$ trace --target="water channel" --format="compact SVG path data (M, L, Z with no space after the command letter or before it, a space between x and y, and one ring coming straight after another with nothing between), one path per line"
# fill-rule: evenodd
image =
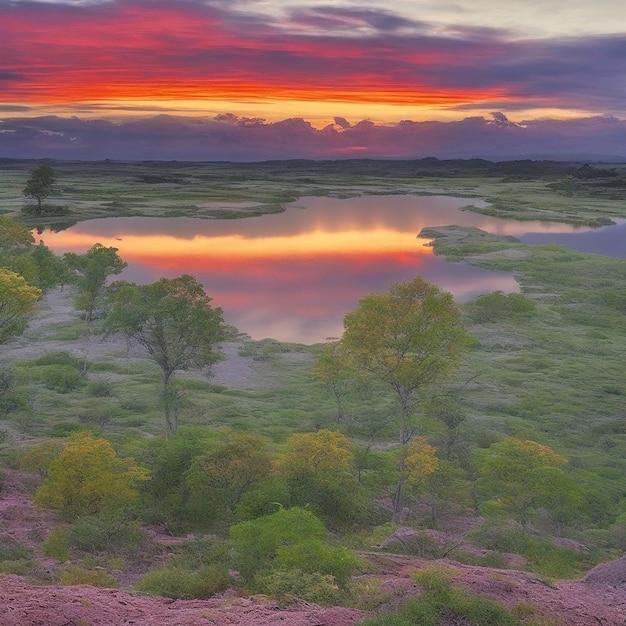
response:
M233 220L206 220L190 218L112 218L82 222L60 233L45 231L37 237L58 254L69 251L83 253L95 243L116 247L129 266L118 278L143 283L191 272L204 286L214 305L223 307L225 320L255 339L267 338L311 344L341 335L343 315L357 306L359 298L371 291L384 291L390 282L410 280L419 274L464 301L497 289L508 293L520 289L512 275L454 263L433 255L427 241L416 236L424 227L452 224L477 227L488 232L520 238L578 236L593 229L549 222L520 222L480 215L460 208L477 201L460 198L399 195L395 196L365 196L354 198L307 197L288 205L284 213Z

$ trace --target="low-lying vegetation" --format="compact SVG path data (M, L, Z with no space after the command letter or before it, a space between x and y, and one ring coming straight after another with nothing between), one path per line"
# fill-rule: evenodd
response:
M208 598L230 587L273 597L283 605L299 599L326 605L353 605L385 611L362 625L439 624L444 618L470 624L557 625L541 616L541 606L505 607L456 586L452 571L433 567L413 574L421 593L389 612L394 593L363 591L376 578L377 556L392 553L425 560L454 559L460 563L504 568L512 553L524 558L518 566L551 580L578 577L596 564L620 556L625 547L626 431L623 422L623 360L626 349L626 262L549 245L533 247L472 229L440 229L434 250L452 259L517 273L521 294L490 293L460 307L436 297L437 315L449 305L450 323L420 336L421 346L406 343L406 310L394 308L394 324L386 324L387 296L373 297L348 319L347 335L339 343L309 346L252 341L232 331L216 332L205 353L171 368L144 333L143 352L123 339L110 346L101 341L106 330L121 329L129 340L162 324L160 332L172 332L180 295L191 281L159 281L158 303L170 298L161 319L139 318L144 290L128 284L102 288L120 265L114 258L108 274L90 279L86 259L71 258L73 271L28 239L28 231L2 217L0 265L8 270L0 298L12 295L20 266L32 287L77 302L76 322L30 330L20 323L9 332L0 375L1 460L5 467L30 472L34 502L59 514L55 530L34 540L37 548L4 538L0 544L0 571L45 579L37 570L37 553L59 561L53 580L62 584L129 585L142 592L177 598ZM439 193L453 188L478 195L496 194L493 211L511 211L518 217L587 222L622 215L600 178L566 164L505 181L503 171L485 162L443 179L437 163L396 167L392 182L365 171L356 184L330 177L325 191L386 192L391 184ZM268 207L311 190L329 173L322 164L313 168L312 183L297 182L293 169L280 177L268 166L233 168L260 181L260 205ZM162 182L157 166L147 179L144 164L91 171L94 192L119 183L121 171L157 191ZM255 379L248 384L232 384L216 365L210 377L200 366L218 362L217 342L236 345L231 353ZM191 194L197 181L216 183L227 167L213 165L205 171L194 165L166 180ZM398 328L393 345L403 356L392 363L383 335L361 332L381 312L377 329ZM402 525L421 531L392 549L380 545ZM245 182L231 175L216 194L242 190L236 201L250 202ZM72 180L64 191L77 209L89 191ZM389 297L403 296L415 283L392 286ZM148 214L155 214L150 196L137 193ZM34 292L26 298L23 322L30 317ZM424 360L404 358L426 348L432 350ZM430 368L428 376L414 377L417 367ZM447 533L444 541L426 533L433 530ZM454 333L458 344L437 343ZM440 376L431 375L441 355ZM66 177L72 165L60 165Z

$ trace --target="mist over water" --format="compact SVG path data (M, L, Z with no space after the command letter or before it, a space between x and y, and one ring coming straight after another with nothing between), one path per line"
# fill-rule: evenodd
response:
M139 283L153 282L162 276L174 277L184 273L193 274L204 286L214 305L223 307L225 320L255 339L268 338L310 344L341 336L343 315L357 307L359 299L366 293L384 291L391 282L410 280L418 275L452 293L461 302L492 291L515 292L520 288L512 275L447 261L433 255L427 241L416 236L424 227L450 225L473 226L492 233L523 238L530 232L561 236L590 230L561 224L537 222L519 222L486 216L459 209L477 201L460 198L402 195L398 196L366 196L347 199L324 197L303 198L287 206L284 213L233 220L206 220L190 218L112 218L82 222L61 233L45 232L37 237L58 253L69 251L83 253L95 243L116 247L129 266L118 278Z

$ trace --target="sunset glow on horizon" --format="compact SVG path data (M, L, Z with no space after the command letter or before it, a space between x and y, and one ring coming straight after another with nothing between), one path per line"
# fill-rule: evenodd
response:
M588 73L592 63L602 63L605 74L615 67L622 28L610 18L612 0L595 9L596 29L583 17L582 4L554 2L564 21L558 23L543 14L533 24L531 0L516 20L508 20L494 1L468 3L453 16L434 2L399 2L391 9L373 0L365 9L346 0L333 5L295 0L283 3L234 1L228 5L200 0L151 1L119 0L84 2L0 1L0 114L6 118L63 112L89 118L165 112L177 115L209 115L232 112L273 121L295 116L315 120L355 116L385 124L401 120L458 119L471 110L483 115L493 109L566 118L582 114L623 114L626 108L618 88L600 89L599 77ZM540 65L543 75L554 73L555 81L546 81L536 73Z

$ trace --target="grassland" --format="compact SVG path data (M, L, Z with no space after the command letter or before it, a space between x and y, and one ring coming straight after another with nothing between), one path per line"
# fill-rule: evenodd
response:
M47 200L48 209L43 218L22 217L30 225L60 228L82 220L121 216L236 218L282 211L286 203L307 196L349 197L366 194L432 194L476 198L481 207L472 210L515 219L539 219L585 224L602 224L623 216L623 205L619 201L626 193L626 166L613 164L609 166L527 161L495 163L481 160L453 161L424 159L416 161L281 161L258 163L120 162L51 162L57 176L57 192ZM21 194L29 174L38 162L0 160L0 213L18 214L29 202Z
M598 526L607 525L626 509L626 260L573 252L557 245L530 246L473 229L438 228L433 232L435 251L454 261L514 272L524 296L537 306L532 311L515 315L506 310L481 317L480 305L469 303L466 307L467 327L477 338L457 385L459 398L467 417L457 436L464 449L483 448L505 435L547 443L569 459L571 470L581 482L600 489L606 497L597 513ZM528 162L493 164L484 161L442 162L431 159L416 162L277 162L264 164L199 163L53 163L61 191L47 202L64 210L45 217L45 224L55 226L93 218L135 216L239 217L281 211L285 203L306 195L332 195L340 198L359 194L443 194L477 198L477 206L469 208L515 219L542 219L592 225L626 218L626 166ZM29 329L25 335L9 345L23 407L6 415L4 431L28 437L68 433L77 424L91 424L111 438L154 435L162 428L157 398L158 371L138 354L125 354L124 345L108 352L101 347L92 353L85 347L86 326L76 316L63 323ZM181 377L186 403L182 408L181 423L229 426L266 435L280 443L289 433L335 424L336 407L323 387L307 375L318 347L251 341L239 336L229 345L229 360L218 367L212 379L197 373ZM395 438L395 433L368 427L390 410L390 400L379 389L358 390L346 400L348 419L337 425L356 439L367 443L373 432L382 449ZM36 345L36 355L43 355L61 348L85 355L87 366L71 394L47 382L44 364L36 356L18 350ZM0 162L0 211L17 216L25 200L19 195L34 162ZM422 433L441 440L445 434L440 424L422 420ZM10 458L12 447L8 436L3 453ZM90 339L92 349L99 345L97 335ZM226 367L238 362L235 374Z

